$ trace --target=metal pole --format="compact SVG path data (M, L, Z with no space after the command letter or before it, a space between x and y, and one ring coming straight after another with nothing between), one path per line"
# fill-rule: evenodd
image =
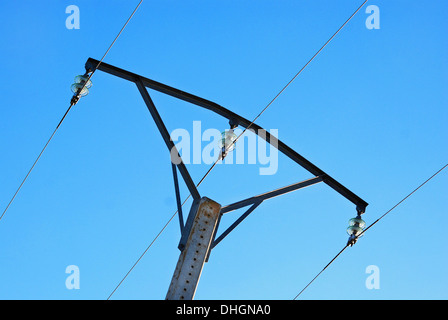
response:
M186 244L181 253L177 264L166 296L166 300L193 300L202 270L210 249L217 224L220 215L221 205L203 196L200 201Z

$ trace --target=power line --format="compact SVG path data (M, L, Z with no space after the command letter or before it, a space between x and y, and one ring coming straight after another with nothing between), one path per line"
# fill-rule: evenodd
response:
M348 243L342 250L338 252L336 256L331 260L330 261L315 277L299 292L293 300L296 300L312 283L315 280L326 270L336 259L348 246Z
M0 217L0 221L4 216L26 181L47 147L71 109L78 101L80 97L80 93L84 90L85 87L89 82L96 70L102 62L113 46L119 37L134 15L144 0L141 0L128 19L106 51L94 70L90 74L85 82L84 82L82 87L77 91L79 93L74 95L72 99L69 107L61 119L50 137L47 141L43 148L36 159L28 172L11 199Z
M232 143L227 146L222 154L225 155L227 152L237 141L255 122L272 104L292 83L317 56L333 39L345 26L356 14L367 2L369 0L365 0L352 14L339 28L320 48L307 62L293 77L277 94L262 110L242 132ZM109 294L108 301L114 293L127 277L129 274L148 251L155 241L165 229L179 211L176 211L149 245L120 282L110 295ZM225 157L218 157L218 158L208 170L196 186L197 187L201 184L220 160ZM190 198L191 194L183 201L181 208L189 198Z
M36 159L28 172L11 199L0 217L0 221L2 219L12 203L16 197L18 193L29 176L45 150L50 142L54 136L56 132L64 120L73 105L71 104L58 124L50 137L46 143Z
M228 148L230 148L254 123L270 106L290 85L304 70L316 57L333 39L346 25L358 12L369 0L365 0L353 13L339 28L324 44L308 61L294 76L280 91L266 106L254 119L245 129L233 142Z
M178 214L179 210L176 210L160 231L140 256L118 284L111 293L107 299L108 300L110 299L115 292L121 285L128 276L130 273L140 261L147 252L152 246L159 237L177 214ZM212 166L203 177L196 186L197 189L200 185L211 171L211 169L214 167ZM191 196L191 192L181 205L182 208L185 203L186 203Z
M135 267L143 257L146 253L152 246L154 243L163 232L179 211L176 211L164 226L156 236L145 250L140 256L130 269L118 284L111 293L107 299L108 300L110 299L115 292L121 285ZM188 199L190 197L186 197L188 198L183 202L185 203Z
M240 135L228 145L223 153L225 155L227 152L237 141L255 122L273 103L293 82L304 70L317 56L333 39L347 24L359 11L369 0L365 0L352 14L338 29L320 48L307 62L293 77L277 94L262 110L251 122L240 134ZM218 158L211 167L206 173L201 180L200 183L202 182L221 159L219 156Z
M143 1L144 0L140 0L140 1L131 14L117 35L106 51L105 53L98 63L96 67L92 72L88 78L88 79L84 84L83 88L89 81L95 72L101 64L106 56L109 52L126 27L137 11L141 5Z
M448 164L446 164L440 169L411 192L406 196L390 209L381 216L375 221L371 224L358 235L355 240L359 238L362 235L369 229L377 223L407 199L432 179L442 171L448 166ZM349 245L350 244L346 244L336 255L308 284L297 294L293 300L296 300L311 284L313 282L322 274L324 270L328 268L342 253Z
M442 171L448 166L448 164L446 164L440 169L425 181L419 186L415 189L409 194L405 197L393 207L385 213L379 218L370 225L359 234L357 238L358 238L362 235L369 229L374 225L380 221L382 219L389 213L408 198L414 193L422 187L428 182L432 179Z

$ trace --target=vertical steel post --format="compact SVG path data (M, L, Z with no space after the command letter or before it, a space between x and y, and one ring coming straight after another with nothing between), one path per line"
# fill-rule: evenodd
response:
M171 283L166 296L166 300L193 300L201 273L207 256L210 249L220 213L221 205L203 196L200 201L186 244L181 253L173 275Z

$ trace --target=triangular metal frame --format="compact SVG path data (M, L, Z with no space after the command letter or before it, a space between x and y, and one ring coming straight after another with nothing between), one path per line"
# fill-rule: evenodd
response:
M221 208L221 216L232 211L242 208L250 206L237 220L218 236L215 233L211 247L212 250L215 247L232 231L260 205L264 201L287 193L310 186L319 183L323 181L323 177L315 177L310 179L299 182L268 192L255 196L230 204ZM218 221L218 227L220 222Z
M99 70L135 83L158 129L162 136L171 155L173 172L173 177L175 181L176 201L178 208L181 237L179 247L181 251L190 231L190 227L194 218L195 210L201 198L200 194L178 152L163 121L158 112L148 92L148 88L209 110L229 120L230 125L239 126L253 129L254 133L276 148L282 153L312 174L314 178L294 184L226 206L221 209L221 215L227 212L250 205L251 207L213 242L212 249L254 210L264 200L320 182L324 182L355 205L358 214L364 213L368 203L309 161L258 125L223 107L213 102L125 70L97 60L89 58L86 63L86 70L93 71ZM180 195L177 174L178 169L193 199L193 203L185 224L184 224L180 200Z

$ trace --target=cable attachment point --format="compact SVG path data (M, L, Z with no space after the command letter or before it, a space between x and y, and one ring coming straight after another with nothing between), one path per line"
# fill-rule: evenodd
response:
M89 89L92 85L92 83L89 75L90 71L85 71L87 72L83 75L79 75L75 77L74 81L75 81L71 86L71 90L74 94L71 100L71 105L73 106L78 103L79 99L84 96L85 96L89 93Z
M237 139L237 135L234 132L232 127L231 125L231 129L225 130L221 135L221 139L220 143L221 151L219 156L220 160L224 160L224 159L227 155L227 154L235 149L235 144Z
M356 243L358 238L361 236L366 224L364 220L362 220L360 214L358 213L356 217L349 220L349 226L347 229L347 233L349 234L349 238L347 243L347 247L348 245L352 246Z
M353 246L357 241L358 237L354 235L350 235L349 240L348 238L347 247L348 245Z
M232 119L229 120L230 129L232 129L232 130L238 127L239 124L237 119L232 118Z

